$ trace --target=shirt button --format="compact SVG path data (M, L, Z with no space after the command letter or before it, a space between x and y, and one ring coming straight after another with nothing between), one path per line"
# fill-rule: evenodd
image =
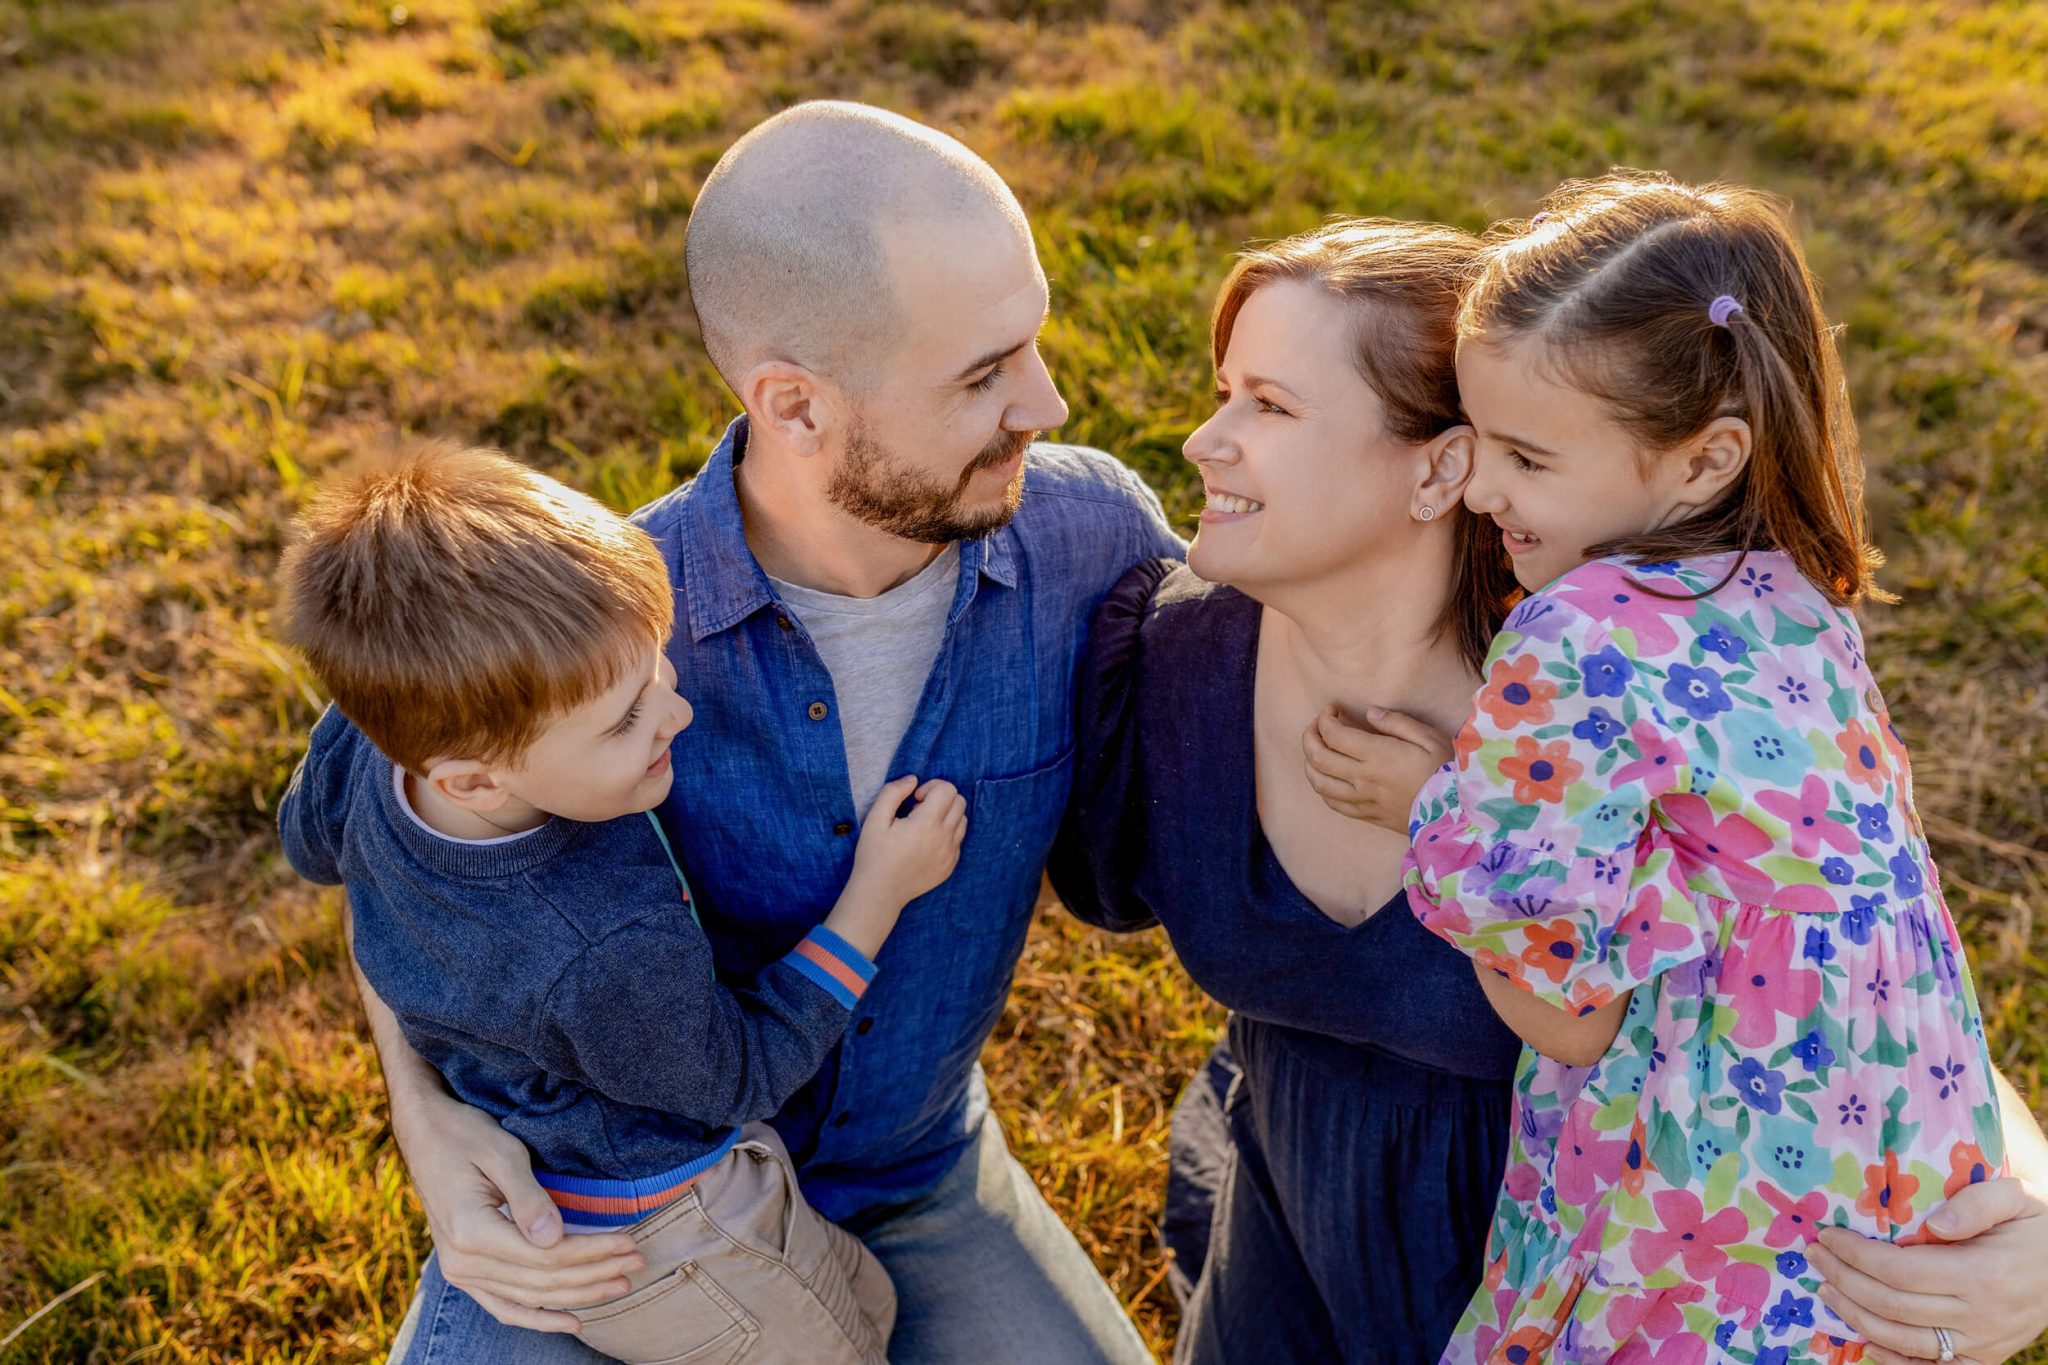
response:
M821 721L827 716L829 709L823 701L813 701L807 708L807 716L814 721Z
M871 1032L874 1026L874 1020L870 1018L863 1018L856 1025L855 1032L859 1035L864 1036Z
M832 1119L831 1123L833 1127L838 1128L843 1127L850 1122L851 1116L849 1112L841 1112Z
M843 837L849 835L853 829L853 825L849 822L842 821L836 823L833 827L833 832L835 836Z
M1883 699L1879 690L1874 686L1867 689L1864 695L1864 701L1868 709L1874 713L1882 713L1884 709Z
M779 628L785 631L790 631L794 629L793 623L790 617L786 614L778 613L775 619Z

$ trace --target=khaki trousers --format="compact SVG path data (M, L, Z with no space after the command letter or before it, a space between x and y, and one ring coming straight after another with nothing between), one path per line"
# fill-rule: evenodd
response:
M725 1159L703 1174L673 1202L628 1229L648 1262L626 1295L606 1303L573 1310L583 1324L582 1343L615 1359L640 1365L883 1365L897 1307L894 1289L882 1266L858 1240L819 1215L801 1198L784 1144L766 1124L751 1124Z

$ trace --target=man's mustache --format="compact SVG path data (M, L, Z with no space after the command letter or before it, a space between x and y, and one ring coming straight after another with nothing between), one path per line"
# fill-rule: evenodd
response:
M1037 431L1005 432L974 458L963 472L963 483L974 474L1001 466L1014 458L1041 434Z

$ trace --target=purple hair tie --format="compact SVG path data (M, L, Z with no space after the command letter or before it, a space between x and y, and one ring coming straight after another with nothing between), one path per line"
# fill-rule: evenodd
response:
M1731 295L1723 294L1713 299L1708 308L1708 316L1712 324L1725 329L1729 326L1729 320L1733 314L1745 311L1739 301Z

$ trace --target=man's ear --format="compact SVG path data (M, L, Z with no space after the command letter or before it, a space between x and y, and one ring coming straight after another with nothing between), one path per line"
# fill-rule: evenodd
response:
M1424 481L1416 488L1409 514L1420 521L1423 507L1431 508L1431 519L1441 517L1460 501L1473 472L1476 437L1474 429L1468 425L1457 425L1440 434L1423 448L1428 462Z
M754 430L768 435L778 444L798 454L814 454L835 442L844 423L844 405L838 387L803 365L787 360L768 360L756 365L743 376L738 393Z
M501 808L511 794L499 780L497 774L489 765L477 760L446 758L429 762L423 781L441 798L463 809L479 814L488 814Z
M1674 493L1678 505L1698 511L1712 506L1721 499L1746 468L1753 451L1753 433L1746 420L1736 417L1715 418L1681 447L1675 456L1683 461L1683 475Z

